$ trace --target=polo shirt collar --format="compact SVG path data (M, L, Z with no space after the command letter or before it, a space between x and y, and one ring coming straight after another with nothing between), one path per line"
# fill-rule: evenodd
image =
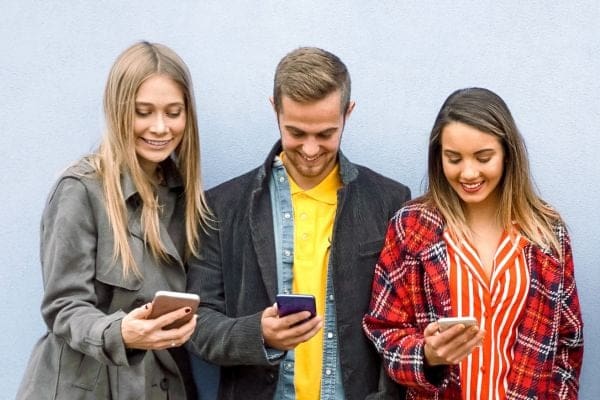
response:
M320 202L331 205L335 205L337 202L337 191L342 185L342 181L339 173L340 169L337 162L331 172L316 186L308 190L304 190L300 187L297 184L289 174L288 174L290 185L290 191L292 196L299 193L302 193ZM280 153L280 158L283 156Z

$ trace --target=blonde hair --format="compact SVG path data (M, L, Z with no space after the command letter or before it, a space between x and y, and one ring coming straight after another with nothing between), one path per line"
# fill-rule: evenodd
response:
M128 217L120 178L122 174L129 173L142 202L141 221L145 242L149 247L153 256L159 259L167 259L167 254L159 234L159 219L160 205L157 198L154 185L141 168L135 150L134 120L136 95L140 86L145 80L154 75L162 75L171 79L179 85L184 95L186 122L182 140L177 149L176 163L184 184L185 206L186 258L191 254L197 254L199 243L199 229L203 229L210 220L210 212L206 204L202 188L200 168L200 144L192 82L187 66L177 54L166 46L156 43L140 42L128 48L117 58L110 71L104 94L104 111L106 123L106 131L98 150L89 160L102 181L108 217L114 240L113 253L113 261L121 260L124 277L133 272L136 276L142 276L134 259L128 239L127 223Z
M562 254L558 240L553 230L554 225L561 217L537 195L532 182L525 143L505 102L497 95L489 90L481 88L468 88L455 91L445 101L438 114L429 138L428 163L428 188L424 198L438 208L445 219L450 232L460 239L472 237L466 220L461 199L450 186L443 172L442 161L441 138L444 127L451 122L460 122L498 138L504 150L504 173L499 183L500 203L497 216L503 228L511 233L514 221L523 235L535 244L543 248L552 248L558 255Z

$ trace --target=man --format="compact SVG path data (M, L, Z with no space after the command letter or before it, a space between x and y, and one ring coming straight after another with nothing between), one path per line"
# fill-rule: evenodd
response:
M350 100L350 77L345 65L335 55L317 48L300 48L286 55L276 69L272 103L277 119L281 137L262 166L207 192L207 200L215 216L215 228L208 231L202 241L200 255L190 262L188 290L201 295L198 326L192 340L192 348L204 359L222 366L219 396L224 399L339 399L397 398L399 388L391 383L381 368L380 358L361 331L361 320L369 305L372 278L389 219L410 197L409 189L364 167L350 163L339 150L344 124L356 104ZM277 293L313 294L316 298L317 316L310 320L306 311L279 318L275 298Z

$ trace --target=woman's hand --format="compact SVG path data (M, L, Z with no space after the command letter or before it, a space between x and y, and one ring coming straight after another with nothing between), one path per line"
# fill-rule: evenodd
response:
M424 333L425 341L424 350L425 360L428 366L445 365L454 365L458 363L472 352L475 347L481 345L485 332L477 326L471 326L466 328L461 324L450 327L443 332L439 332L437 322L433 322L426 327Z
M121 331L124 344L129 349L159 350L169 348L181 346L188 341L195 329L197 316L195 314L189 322L178 328L165 330L164 327L192 312L188 306L163 315L154 319L147 319L152 311L152 303L149 303L133 310L124 317L121 324Z

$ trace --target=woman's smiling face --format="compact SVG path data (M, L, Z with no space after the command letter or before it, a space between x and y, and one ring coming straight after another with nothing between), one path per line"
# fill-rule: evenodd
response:
M149 176L153 176L156 166L172 154L181 143L186 125L186 110L183 92L178 84L170 78L163 75L153 75L141 84L136 94L134 126L136 152L141 167Z
M443 128L441 136L442 163L444 174L450 185L460 198L467 210L471 207L497 207L499 199L499 191L498 187L504 172L504 151L499 139L491 134L479 130L466 124L458 122L451 122Z

